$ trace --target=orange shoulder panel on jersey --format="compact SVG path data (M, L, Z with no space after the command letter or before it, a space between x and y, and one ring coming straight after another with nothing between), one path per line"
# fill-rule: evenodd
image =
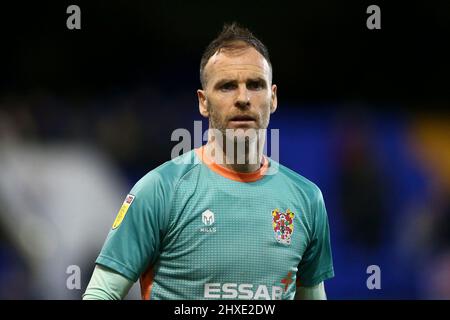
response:
M153 266L151 266L141 275L140 280L141 296L142 300L150 300L151 290L152 292L153 281L154 277Z

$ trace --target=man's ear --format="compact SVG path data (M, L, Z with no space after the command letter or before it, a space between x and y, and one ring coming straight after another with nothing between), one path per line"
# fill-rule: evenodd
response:
M199 107L199 111L202 116L206 118L210 117L209 116L208 108L207 107L207 100L206 95L204 90L198 89L197 92Z
M271 102L271 107L270 112L273 113L274 113L277 108L277 87L274 83L274 85L272 85Z

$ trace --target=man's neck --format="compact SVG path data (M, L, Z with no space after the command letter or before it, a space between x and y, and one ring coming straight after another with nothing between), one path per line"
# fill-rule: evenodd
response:
M254 172L260 169L262 165L263 155L263 148L258 146L258 142L256 141L252 142L256 145L249 145L249 143L239 146L235 143L224 143L220 144L215 141L211 141L206 144L205 148L207 153L217 164L234 171L242 173L247 173ZM234 148L234 150L227 150L230 146Z

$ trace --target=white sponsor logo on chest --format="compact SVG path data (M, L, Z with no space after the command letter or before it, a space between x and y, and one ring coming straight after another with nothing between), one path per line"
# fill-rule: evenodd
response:
M214 233L216 232L216 228L217 227L213 226L215 222L215 216L213 212L211 210L207 209L202 214L202 222L204 225L204 226L200 228L200 232L207 233Z

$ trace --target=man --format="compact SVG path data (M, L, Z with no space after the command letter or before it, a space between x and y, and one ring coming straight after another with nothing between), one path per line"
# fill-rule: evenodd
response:
M253 131L267 128L270 116L277 108L277 86L272 84L272 69L266 47L246 29L233 24L225 26L222 32L206 49L202 57L200 71L202 90L197 91L200 114L209 119L209 136L207 144L170 161L151 171L136 184L126 198L99 256L92 278L84 295L84 299L120 299L125 297L132 284L140 278L142 299L326 299L323 281L334 276L331 253L327 215L322 196L318 186L262 154L264 136L247 134ZM240 140L244 142L244 161L238 161L239 152L231 152Z

